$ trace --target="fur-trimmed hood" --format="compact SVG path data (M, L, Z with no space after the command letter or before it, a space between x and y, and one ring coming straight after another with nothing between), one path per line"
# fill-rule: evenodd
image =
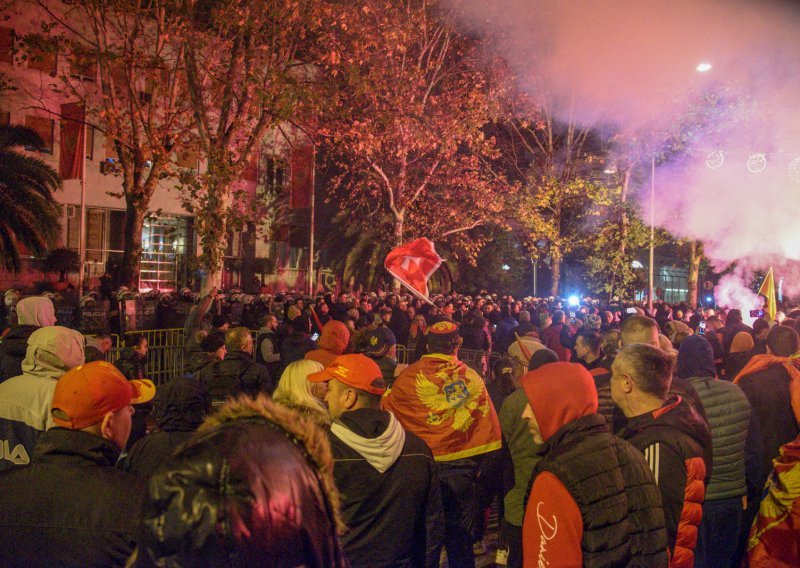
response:
M143 550L152 559L169 558L180 566L230 564L231 554L244 564L261 562L266 556L293 565L319 565L341 567L346 565L337 535L345 530L339 511L339 499L332 472L333 462L327 433L312 421L274 403L263 394L256 399L243 397L227 402L205 420L193 437L178 448L173 456L151 476L144 514Z
M200 434L221 425L240 419L260 416L278 425L291 435L302 442L309 456L319 470L324 489L332 505L337 527L341 534L346 528L340 516L340 502L333 476L333 462L328 435L311 418L286 408L274 402L263 394L256 399L244 396L230 401L220 407L218 411L207 417L198 430Z

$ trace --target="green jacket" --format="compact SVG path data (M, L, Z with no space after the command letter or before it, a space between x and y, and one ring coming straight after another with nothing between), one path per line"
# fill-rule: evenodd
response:
M534 469L541 457L536 454L541 446L534 443L526 421L522 418L522 414L528 402L526 394L520 389L508 396L505 400L499 413L499 419L504 440L510 452L513 464L515 484L504 497L505 521L515 526L521 527L524 515L524 501L529 482Z

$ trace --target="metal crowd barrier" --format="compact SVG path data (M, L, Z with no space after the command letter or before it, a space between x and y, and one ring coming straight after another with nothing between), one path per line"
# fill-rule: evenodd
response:
M459 359L471 368L479 373L485 380L490 381L492 377L492 367L495 361L501 358L501 354L480 350L459 349L458 354ZM414 350L402 345L397 345L396 350L396 357L399 364L409 364L413 362Z

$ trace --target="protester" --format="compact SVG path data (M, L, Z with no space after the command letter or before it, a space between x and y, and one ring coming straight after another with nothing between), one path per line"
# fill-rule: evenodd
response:
M256 338L255 347L256 361L266 366L272 377L280 377L282 370L282 364L280 350L280 346L281 342L278 333L278 320L274 315L270 314L264 317Z
M364 352L365 355L375 361L378 366L381 370L383 379L388 389L394 384L396 371L398 367L396 356L396 339L394 333L388 328L380 327L371 331L366 335L365 340L366 346Z
M210 332L212 328L211 324L207 315L217 295L217 288L215 287L210 290L208 294L204 297L191 308L184 324L184 331L185 351L188 353L195 344L193 339L198 331L203 331Z
M55 425L39 437L31 464L0 474L0 500L6 508L0 518L0 565L12 567L49 566L123 566L140 538L139 514L145 491L144 482L113 467L126 444L131 426L132 405L145 402L153 397L156 387L146 381L128 381L111 363L95 362L76 367L57 380L52 399L52 419Z
M502 405L498 415L504 442L512 461L513 477L503 499L503 516L500 527L500 540L501 544L498 548L498 558L502 559L509 568L520 568L522 564L522 523L524 512L523 505L533 470L539 459L538 452L540 445L532 442L526 421L521 416L528 402L525 392L520 389L507 396ZM529 362L529 370L534 370L545 364L557 362L559 357L552 351L544 347L534 353Z
M657 487L644 459L632 446L609 433L604 418L597 414L597 397L591 375L580 365L560 362L545 365L525 375L520 381L528 402L521 416L527 423L535 444L542 445L538 452L541 457L532 474L533 483L527 501L522 531L525 566L625 566L629 565L665 566L667 558L664 518Z
M50 407L57 379L69 370L84 363L84 338L79 332L60 326L50 326L36 329L28 339L27 353L22 365L22 374L0 384L0 445L5 448L0 463L0 470L8 469L16 465L24 465L29 463L38 439L44 431L53 425Z
M310 419L319 426L326 428L330 426L330 418L327 407L323 401L326 389L324 385L320 391L315 393L316 384L310 382L308 378L311 374L319 372L324 368L322 364L316 361L308 360L300 360L288 365L281 376L278 385L273 394L274 402L299 414Z
M140 379L146 377L146 368L148 352L149 348L147 339L145 335L138 333L133 333L125 336L125 346L121 353L119 358L114 364L127 379Z
M244 397L228 402L206 420L194 437L182 446L152 477L142 518L144 531L137 554L139 565L149 566L156 562L180 567L240 565L245 566L298 566L343 568L347 566L337 536L340 527L338 499L332 475L332 462L326 434L312 423L262 397L255 400Z
M91 339L87 337L85 351L85 362L104 361L107 354L113 346L113 341L110 335L105 333L95 335Z
M114 364L126 378L130 380L146 378L146 369L149 348L146 336L139 333L133 333L125 336L125 347L121 353L119 358ZM128 442L129 447L147 434L147 418L152 410L152 404L143 404L134 416L132 422L132 427Z
M706 474L711 472L711 434L705 421L694 408L679 396L668 397L673 362L667 354L651 345L633 344L623 348L612 365L611 396L629 420L620 435L643 453L652 470L660 490L664 511L670 560L670 566L693 566L698 527L701 520Z
M748 362L754 354L753 352L755 345L752 334L745 332L740 332L735 335L731 345L730 351L725 358L725 379L731 381L735 378Z
M602 339L599 333L592 331L581 331L576 335L575 346L575 351L578 361L590 371L597 369L602 373L608 372L607 368L603 366Z
M514 362L514 372L517 379L526 373L529 361L534 354L545 347L539 340L536 328L530 323L523 323L512 331L512 334L516 334L513 341L507 348L508 355Z
M765 495L760 505L758 516L749 535L748 556L750 568L800 567L800 549L797 545L800 513L800 437L782 446L780 450L780 456L774 460L774 468L766 488Z
M211 409L210 401L205 395L199 382L188 376L176 377L159 387L153 402L153 414L157 430L145 436L132 445L124 460L124 470L146 480L174 451L178 446L189 439L197 429Z
M702 335L688 337L682 344L677 359L677 376L687 380L693 384L704 406L710 428L713 448L713 458L710 482L706 488L702 520L699 526L697 546L695 552L695 566L699 568L707 567L730 566L735 553L749 480L751 484L762 480L758 470L758 457L755 453L754 444L747 444L751 410L747 399L739 387L729 382L717 379L712 346ZM748 472L745 466L754 462L756 469Z
M281 354L281 361L284 366L296 361L303 359L306 353L315 349L317 344L310 338L310 322L306 315L300 315L292 320L284 322L287 332L282 341L280 350Z
M501 433L496 414L481 377L457 358L459 338L457 325L447 320L431 325L427 338L429 354L403 370L395 381L392 390L383 398L383 407L397 417L404 429L417 435L428 445L438 463L445 517L445 548L450 565L469 568L475 565L472 545L480 536L481 522L475 487L481 459L501 447Z
M438 566L444 527L441 496L436 464L430 451L423 441L412 433L405 431L393 414L380 409L380 400L386 389L381 370L373 360L359 353L339 356L325 369L309 376L311 382L328 382L326 399L332 421L330 436L334 465L334 477L342 498L342 517L349 530L341 537L345 553L352 567L377 567L412 566L421 568Z
M201 330L198 335L202 334L204 336L198 343L198 348L189 353L188 360L185 366L185 371L190 374L195 373L210 363L223 360L227 350L225 344L225 338L223 334L216 332L207 333Z
M238 327L229 330L225 336L226 353L223 360L210 363L194 374L201 384L206 394L215 406L220 404L228 398L244 394L254 397L261 393L271 394L275 387L273 380L266 367L253 360L253 339L248 328Z
M54 306L50 299L42 296L23 298L16 304L17 324L11 327L8 332L4 335L0 344L0 383L8 379L22 374L21 364L26 355L29 337L33 332L42 327L54 326L56 322Z
M752 328L743 323L741 310L737 309L732 309L728 311L725 320L725 325L719 331L721 338L723 348L725 355L729 354L731 345L736 334L743 331L749 333L753 332Z
M318 347L305 353L304 358L309 360L313 360L318 362L325 366L329 365L335 358L343 354L347 350L350 340L350 332L346 325L339 321L331 320L323 326L322 333L317 342Z
M543 330L541 337L544 345L558 354L560 362L569 362L571 355L571 350L563 345L561 340L562 330L567 332L569 336L574 335L575 331L570 325L565 323L565 314L563 310L555 310L552 317L552 324Z

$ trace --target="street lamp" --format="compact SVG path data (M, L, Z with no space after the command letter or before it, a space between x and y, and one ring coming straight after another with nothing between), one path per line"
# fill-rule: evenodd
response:
M696 71L703 73L710 71L712 69L712 65L710 63L706 62L702 62L696 66Z
M653 288L654 268L654 227L655 223L654 218L655 177L655 155L654 152L651 156L651 180L650 203L650 236L649 259L649 275L648 298L648 310L652 313L653 296L654 286Z

